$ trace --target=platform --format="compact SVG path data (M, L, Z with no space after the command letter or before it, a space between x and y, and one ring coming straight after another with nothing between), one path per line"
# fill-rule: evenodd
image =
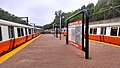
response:
M84 52L71 45L66 45L65 42L65 37L62 37L62 40L59 40L59 38L55 38L54 35L50 34L45 34L34 41L13 56L8 59L1 64L0 63L0 68L120 68L120 49L119 47L109 46L108 45L96 42L90 41L90 55L91 59L88 59L88 60L84 58Z

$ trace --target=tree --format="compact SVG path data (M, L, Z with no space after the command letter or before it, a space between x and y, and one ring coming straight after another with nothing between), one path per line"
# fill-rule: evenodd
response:
M54 24L53 23L58 25L59 28L59 20L60 22L59 18L60 20L59 16L60 12L62 15L63 13L65 17L64 22L64 23L61 24L64 25L65 25L65 21L67 18L78 12L83 9L87 9L89 12L90 19L91 21L95 21L104 20L104 13L103 11L107 9L114 8L112 7L120 5L120 0L98 0L97 4L95 6L93 3L89 3L87 6L83 5L82 7L77 9L77 10L66 13L62 12L61 10L55 11L55 18L51 24L48 25ZM112 9L108 11L104 12L106 13L105 15L107 19L113 18L114 13L116 14L116 17L120 17L120 8L115 9L115 11L113 14L113 10ZM82 19L82 17L83 16L79 15L70 20L70 22L71 22Z
M0 9L0 19L1 19L14 22L16 23L25 24L25 26L27 22L24 20L23 20L20 18L12 14L11 15L8 11L4 11L1 7Z

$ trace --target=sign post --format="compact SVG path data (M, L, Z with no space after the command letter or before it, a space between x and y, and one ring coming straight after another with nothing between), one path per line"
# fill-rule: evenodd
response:
M80 35L79 32L80 32L80 30L79 29L81 29L81 32L82 34L81 35L82 35L82 41L79 40L79 41L78 41L79 38L76 37L77 35L74 37L75 40L71 42L75 43L75 47L77 45L77 42L81 41L80 42L82 42L81 47L82 47L81 49L85 52L85 57L86 59L89 59L89 34L88 33L89 31L88 30L89 30L89 15L88 15L88 11L86 9L84 9L73 15L67 19L67 36L66 36L66 44L68 44L68 42L69 40L68 40L70 35L69 34L70 33L69 30L70 28L68 28L69 27L68 24L69 24L69 22L73 18L79 15L82 14L82 21L81 21L81 26L77 26L75 27L75 31L71 30L76 34L78 33L79 34L78 36L81 37L79 36ZM86 34L84 34L84 26L85 26L86 29L85 32L86 32ZM80 48L79 46L77 47ZM84 35L86 36L84 37ZM78 28L81 27L81 28ZM86 24L84 25L84 24ZM75 31L77 31L75 32ZM84 40L86 40L84 41ZM74 24L74 23L73 24ZM80 23L79 23L80 24ZM85 39L84 38L85 38ZM79 45L79 44L78 44Z
M58 37L58 29L56 24L55 26L55 33L57 39Z

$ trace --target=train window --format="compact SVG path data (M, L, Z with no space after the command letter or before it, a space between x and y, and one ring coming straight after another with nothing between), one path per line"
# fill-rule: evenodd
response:
M86 28L84 28L84 34L86 34Z
M106 35L106 27L101 27L101 35Z
M35 34L35 30L34 28L34 32Z
M36 29L34 30L35 32L33 33L36 33Z
M111 30L111 36L117 36L117 33L118 27L112 27Z
M37 33L37 28L35 32Z
M91 27L90 30L90 34L92 34L93 29Z
M119 32L118 36L120 36L120 26L119 28Z
M18 36L19 38L21 35L21 33L20 28L17 28Z
M14 27L10 26L8 27L9 37L10 38L14 38Z
M14 38L14 29L15 28L11 27L11 38Z
M27 32L27 28L25 28L25 34L28 35Z
M2 35L1 26L0 29L0 41L2 41Z
M97 28L94 28L93 30L93 34L97 34Z
M21 35L24 36L23 28L21 28Z
M29 34L31 34L31 29L29 29Z
M32 31L33 34L33 29L31 29Z

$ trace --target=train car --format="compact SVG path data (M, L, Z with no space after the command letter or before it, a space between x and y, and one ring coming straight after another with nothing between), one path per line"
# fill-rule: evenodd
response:
M65 37L66 35L66 28L62 28L62 30L61 35L62 33Z
M106 23L102 24L94 24L90 25L89 32L89 37L90 39L99 41L103 42L110 43L118 45L120 45L120 23Z
M90 24L89 27L89 39L94 40L95 40L99 41L113 44L120 45L120 23L118 22L114 23L105 23L97 24L93 23L95 24ZM63 33L66 34L66 32ZM66 30L65 29L65 31L66 31Z
M40 34L39 31L41 29L30 26L20 24L8 21L7 21L0 19L0 56L6 53L7 52L8 52L19 46L29 40L39 35Z

